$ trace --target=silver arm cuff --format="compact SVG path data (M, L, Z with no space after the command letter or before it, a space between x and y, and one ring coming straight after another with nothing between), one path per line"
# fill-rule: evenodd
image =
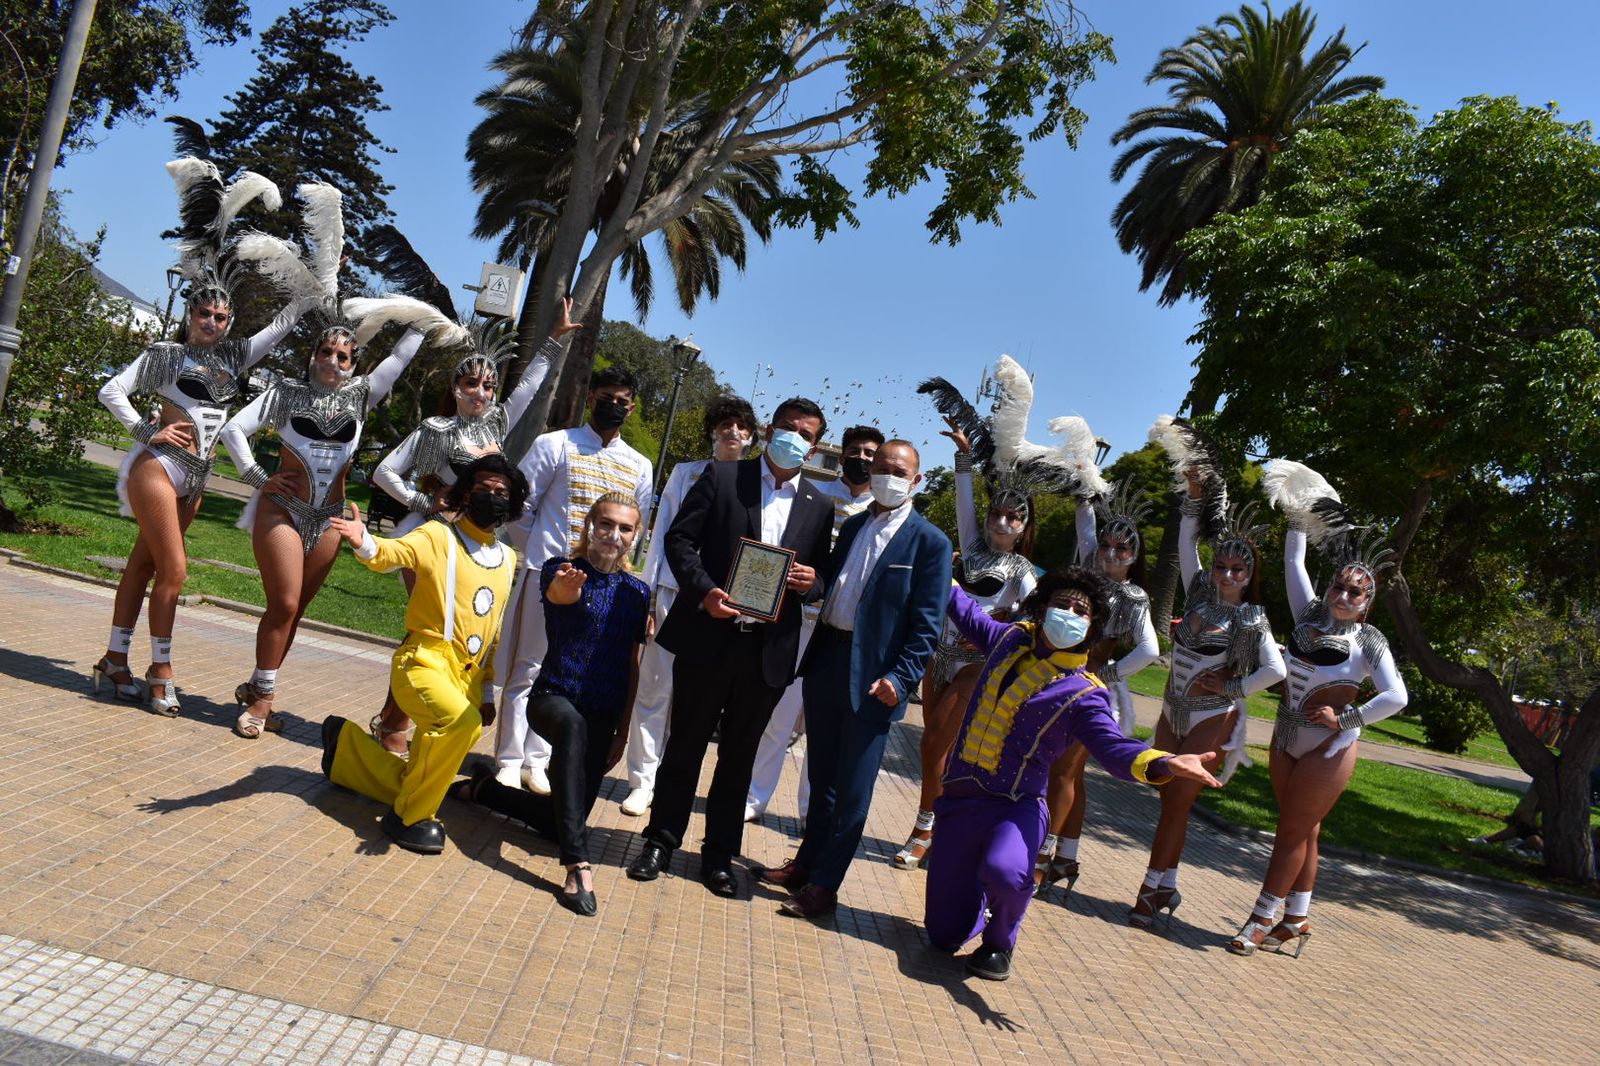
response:
M418 491L412 493L407 502L408 509L414 513L425 515L432 511L434 502L433 497L426 493Z
M1226 681L1224 687L1225 694L1231 699L1238 702L1242 705L1246 701L1246 696L1243 690L1243 683L1242 679L1235 677Z
M253 465L241 473L240 480L244 483L254 488L259 489L263 487L271 476L259 465Z
M957 451L955 455L953 467L955 472L971 472L974 468L974 460L971 451Z
M146 420L138 423L130 429L130 435L139 442L148 446L152 438L159 432L162 427Z
M1364 724L1360 709L1352 705L1347 705L1337 714L1338 727L1342 730L1358 728Z
M1117 662L1113 660L1106 662L1098 672L1099 677L1107 686L1116 684L1120 679L1117 667Z
M1190 497L1186 495L1180 499L1179 507L1181 515L1188 517L1199 517L1202 512L1203 497Z

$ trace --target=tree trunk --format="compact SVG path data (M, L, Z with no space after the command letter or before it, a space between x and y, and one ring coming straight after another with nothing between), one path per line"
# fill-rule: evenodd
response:
M598 336L604 321L604 304L607 285L603 284L583 317L583 328L574 335L547 419L547 428L566 428L578 425L582 417L589 381L593 372L597 352Z

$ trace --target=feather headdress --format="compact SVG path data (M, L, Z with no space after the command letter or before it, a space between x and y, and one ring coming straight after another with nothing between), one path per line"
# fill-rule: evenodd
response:
M252 172L243 172L230 184L225 184L215 164L208 160L189 156L165 164L178 192L180 221L176 232L179 257L176 269L189 285L187 296L189 303L220 301L232 303L231 291L239 265L226 236L232 221L251 203L259 199L269 211L281 207L281 194L271 180Z
M344 301L342 307L345 317L355 325L354 340L358 347L364 345L386 325L393 323L423 333L431 343L446 347L472 344L472 338L466 329L426 302L402 295L392 294L377 298L351 298Z
M1053 419L1048 426L1052 434L1063 439L1057 446L1041 446L1025 439L1034 396L1033 385L1024 369L1008 355L1000 356L993 375L999 394L989 418L980 417L959 391L944 378L929 378L920 384L917 392L931 396L937 409L966 435L975 466L983 472L989 485L992 504L1026 513L1029 498L1038 493L1098 495L1107 489L1095 461L1099 444L1085 421L1075 416Z
M1094 499L1094 506L1101 522L1100 536L1115 534L1131 541L1136 556L1141 539L1140 527L1154 506L1144 491L1136 486L1134 477L1130 476L1119 481L1110 492L1097 495Z
M1320 548L1345 535L1352 529L1348 508L1342 503L1336 490L1317 472L1304 464L1289 460L1273 459L1264 463L1261 487L1272 507L1284 512L1293 527L1305 530L1309 540Z

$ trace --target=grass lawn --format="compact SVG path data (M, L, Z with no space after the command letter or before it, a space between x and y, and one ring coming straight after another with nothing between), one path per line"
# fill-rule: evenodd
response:
M1469 838L1498 831L1520 797L1515 791L1487 787L1448 776L1360 759L1348 789L1323 825L1323 842L1446 869L1474 873L1533 886L1582 891L1574 885L1545 880L1541 865L1502 848L1469 844ZM1272 831L1278 810L1269 779L1267 749L1251 747L1254 766L1240 769L1224 790L1206 790L1200 802L1233 823ZM1600 817L1591 812L1591 825L1600 824Z
M0 534L0 546L24 552L31 561L113 580L119 575L90 560L89 556L127 557L138 530L132 519L120 517L115 492L116 471L110 467L87 466L56 475L61 490L56 501L36 511L22 512L24 520L58 523L73 530L69 533ZM256 568L248 532L233 527L244 505L236 500L208 494L187 536L190 564L184 592L205 594L265 606L260 577L201 564L198 559L211 559ZM349 551L341 550L332 572L306 614L310 618L396 639L404 636L405 592L397 576L376 574L358 563ZM351 494L365 511L368 490L365 486L352 486Z
M1427 749L1420 720L1412 716L1398 715L1363 728L1363 737L1371 741ZM1492 731L1472 739L1462 757L1513 768L1517 766L1497 732ZM1129 682L1132 691L1156 699L1162 698L1169 672L1160 666L1151 666L1137 673ZM1252 717L1270 721L1274 720L1280 699L1272 693L1257 693L1248 698L1248 713Z

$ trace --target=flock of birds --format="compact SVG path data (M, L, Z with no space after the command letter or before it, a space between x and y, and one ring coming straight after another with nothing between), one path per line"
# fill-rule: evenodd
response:
M803 395L814 400L826 415L830 426L842 431L845 427L860 424L875 424L890 438L902 437L897 424L882 425L884 397L911 393L914 405L926 411L911 431L924 434L918 445L919 450L926 448L931 440L930 429L939 430L943 425L932 405L914 395L915 381L908 385L903 374L884 375L869 383L857 379L836 384L827 376L823 377L819 387L813 390L806 389L800 380L794 380L782 397L763 385L774 385L775 371L773 365L757 362L756 376L749 399L758 411L794 396ZM897 409L895 417L905 417L907 412Z

